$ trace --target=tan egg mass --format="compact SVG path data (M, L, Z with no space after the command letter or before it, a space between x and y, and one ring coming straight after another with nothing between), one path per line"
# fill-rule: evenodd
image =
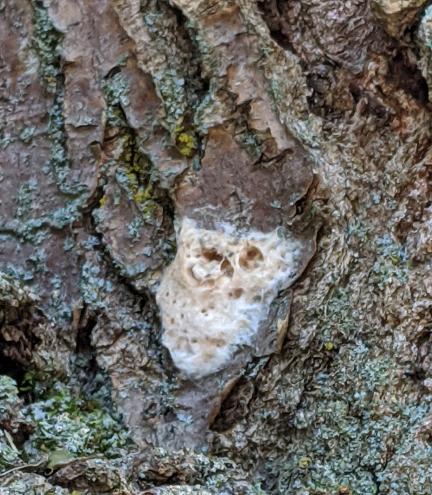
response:
M293 281L298 272L296 260L300 258L301 243L279 235L277 230L266 234L258 231L239 233L230 224L221 224L216 231L200 229L193 220L183 218L177 233L178 249L175 259L165 272L157 294L157 301L161 311L164 332L163 343L169 350L175 366L189 376L199 377L216 372L226 365L239 345L253 345L253 339L267 314L270 304L280 290L287 288Z

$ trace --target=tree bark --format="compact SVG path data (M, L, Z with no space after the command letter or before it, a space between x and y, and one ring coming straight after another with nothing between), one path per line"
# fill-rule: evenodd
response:
M430 494L432 489L432 188L432 7L427 0L0 0L0 494L23 493L35 486L35 493L154 494Z

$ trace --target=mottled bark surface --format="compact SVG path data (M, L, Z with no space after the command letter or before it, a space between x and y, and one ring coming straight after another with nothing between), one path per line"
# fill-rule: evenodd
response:
M0 494L6 494L151 494L431 494L432 485L432 8L428 0L0 0Z

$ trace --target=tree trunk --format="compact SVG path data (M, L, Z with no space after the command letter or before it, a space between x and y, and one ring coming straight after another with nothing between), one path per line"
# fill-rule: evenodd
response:
M431 494L432 485L432 102L432 6L425 0L0 0L0 493L115 494Z

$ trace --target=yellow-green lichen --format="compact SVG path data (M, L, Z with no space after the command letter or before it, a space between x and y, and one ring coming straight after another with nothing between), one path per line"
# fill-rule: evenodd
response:
M145 220L150 222L154 220L154 214L157 204L153 198L155 188L155 184L151 172L151 164L143 154L138 151L134 137L126 136L123 139L123 152L119 159L120 165L117 171L116 177L118 182L126 191L130 200L133 200L142 214Z
M189 157L192 153L196 146L196 140L194 136L190 133L186 132L183 132L178 135L177 140L177 144L179 148L180 153L187 157Z

